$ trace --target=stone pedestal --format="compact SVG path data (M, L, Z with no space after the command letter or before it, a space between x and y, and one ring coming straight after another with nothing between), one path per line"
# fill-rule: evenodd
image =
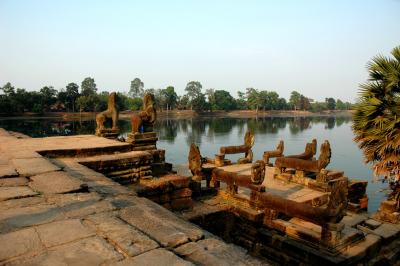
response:
M114 139L118 138L120 132L118 128L117 129L105 128L100 130L96 129L96 131L95 135L101 137L107 138L110 139Z
M131 134L133 133L128 134L128 138L127 138L126 142L131 143L133 147L132 150L137 151L154 150L158 149L156 147L156 143L158 139L156 135L156 132L147 132L145 133L139 133Z

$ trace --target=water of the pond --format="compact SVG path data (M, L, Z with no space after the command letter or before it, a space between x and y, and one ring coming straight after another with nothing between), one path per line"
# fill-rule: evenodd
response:
M253 151L256 159L261 159L264 151L273 149L282 138L285 142L285 154L295 154L303 152L306 143L316 138L319 146L325 139L330 141L332 152L331 164L327 168L343 170L347 176L351 178L368 180L369 211L375 211L385 194L379 191L388 186L375 179L369 165L364 165L362 154L353 140L353 134L351 128L351 118L347 117L278 117L276 118L213 118L171 119L161 119L157 122L156 129L159 138L158 147L166 150L167 161L176 164L186 163L190 143L194 142L199 146L203 156L213 157L222 145L243 144L243 137L247 129L251 129L255 134L255 143ZM79 121L67 121L60 119L4 119L0 121L0 126L8 130L17 131L33 137L39 137L60 135L93 134L96 125L93 120ZM119 126L124 137L130 130L130 124L128 120L119 120ZM235 159L239 156L230 156L229 159Z

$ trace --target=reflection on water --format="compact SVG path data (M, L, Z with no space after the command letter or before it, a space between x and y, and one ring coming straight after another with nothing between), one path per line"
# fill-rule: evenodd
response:
M186 163L190 143L194 142L199 146L203 156L211 157L218 152L220 146L227 145L242 144L244 135L247 129L251 129L255 134L254 159L261 159L264 151L273 149L282 138L285 142L285 149L284 154L294 154L301 153L304 149L305 143L316 137L319 145L326 139L330 141L332 150L330 169L339 169L345 171L345 174L351 178L373 180L373 176L369 166L364 165L361 152L353 141L353 134L351 130L351 117L270 117L266 118L203 118L181 119L160 119L155 126L159 138L158 147L166 150L167 161L176 164ZM8 130L17 131L35 137L62 135L93 134L95 130L95 120L78 121L73 121L41 119L16 119L14 120L0 120L0 126ZM378 192L379 188L387 186L377 182L370 182L368 186L368 192L370 200L369 210L376 210L383 194ZM130 132L130 120L120 120L118 124L124 137ZM234 160L241 157L232 155L228 157Z

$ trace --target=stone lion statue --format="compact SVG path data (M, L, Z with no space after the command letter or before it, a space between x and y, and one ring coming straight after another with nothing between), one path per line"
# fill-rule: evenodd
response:
M96 133L101 133L101 132L104 128L104 124L107 118L108 119L112 119L112 127L113 131L118 129L117 125L118 117L119 113L116 107L117 93L113 92L109 95L108 100L108 106L107 110L97 114L96 117Z
M137 133L141 133L141 129L140 131L141 126L143 126L142 132L152 132L153 130L153 126L155 122L157 117L155 105L155 100L154 95L150 93L146 93L144 96L142 110L138 113L140 114L134 114L131 119L132 131L133 134Z

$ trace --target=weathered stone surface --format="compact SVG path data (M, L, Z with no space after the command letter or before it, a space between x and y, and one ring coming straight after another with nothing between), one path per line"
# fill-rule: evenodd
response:
M172 265L177 266L188 266L193 264L180 258L173 253L164 249L156 249L145 253L138 256L121 261L113 265L120 266L145 266L143 265L150 266L168 266Z
M245 250L239 247L232 245L227 244L220 240L211 238L189 243L188 243L177 248L175 250L176 253L183 258L192 262L198 265L216 266L249 265L269 265L264 261L258 260L246 254Z
M192 195L192 190L188 188L185 188L177 190L173 192L172 191L171 198L172 199L183 198L187 197L191 197Z
M132 190L128 188L122 186L114 182L112 185L110 182L110 180L109 180L105 182L103 181L99 181L87 182L89 189L89 191L94 192L96 192L103 195L110 196L114 196L123 194L132 195L136 195L136 193Z
M373 230L373 233L379 236L380 236L385 240L390 240L395 238L399 236L400 234L400 225L397 225L385 223L380 226L377 229Z
M65 206L60 207L67 217L72 218L77 218L84 217L91 214L115 210L116 208L110 201L106 200L102 200L98 201L98 200L89 199L89 200L73 202L63 205Z
M14 150L10 152L10 156L13 158L18 159L37 158L42 158L42 156L36 152L28 150Z
M28 187L23 186L21 187L0 187L0 201L2 201L10 199L20 198L32 196L37 195L38 193L33 191Z
M50 172L33 176L30 177L31 181L29 184L30 187L36 191L46 194L66 193L80 190L84 183L72 176L63 171L57 171L53 172Z
M37 231L39 234L40 238L45 246L49 248L50 247L67 243L79 239L88 237L93 235L96 233L92 229L83 225L79 219L67 219L69 220L64 220L50 223L42 225L36 227Z
M34 206L18 208L5 210L0 212L0 233L9 232L18 228L41 224L63 219L66 217L62 212L61 209L54 205L37 205L39 206Z
M18 176L18 174L15 169L15 168L7 164L2 164L4 165L0 165L0 178L4 178Z
M185 198L181 198L177 199L171 201L171 206L173 210L183 210L187 209L192 208L193 204L193 202L191 198L189 197Z
M52 194L46 195L46 199L48 203L53 204L55 204L61 207L65 207L73 204L73 203L89 201L94 202L98 201L102 199L102 197L96 193L72 193L70 194Z
M43 158L29 158L27 159L13 159L11 160L19 175L24 176L31 176L48 172L56 171L60 170L60 168L52 164L47 160Z
M120 211L120 217L130 224L144 232L151 237L159 242L163 247L175 247L190 241L196 241L200 239L204 236L203 231L199 228L179 218L164 208L144 198L140 198L136 206L126 208Z
M0 187L8 187L21 186L25 186L28 184L28 180L26 178L22 177L15 177L13 178L4 178L0 179Z
M365 221L365 224L371 229L375 229L381 225L382 223L373 219L369 219Z
M353 227L359 224L368 219L368 218L366 215L362 214L357 214L349 212L348 212L346 216L344 216L341 222L345 224L345 225L349 227Z
M108 213L99 213L101 214L90 215L86 220L94 224L95 228L111 242L118 247L124 252L130 256L135 256L156 248L160 246L156 242L152 240L147 236L114 216Z
M351 258L352 261L356 261L366 256L366 254L373 254L376 250L381 241L381 237L371 234L367 234L364 240L360 242L356 245L350 247L342 253L342 256L349 258Z
M67 217L72 218L77 218L100 212L112 210L116 208L108 201L104 201L97 193L76 193L72 194L51 194L48 198L48 202L53 203L60 207L60 208Z
M189 178L187 177L176 175L166 175L161 177L148 180L140 180L140 185L136 186L137 191L138 195L143 195L148 196L158 194L162 194L167 193L184 188L187 188L189 185Z
M0 202L0 211L3 211L9 209L15 209L19 208L32 206L35 205L39 205L45 203L45 199L44 198L39 196L35 196L35 197L22 198L18 199L14 199Z
M102 265L107 262L110 265L115 265L116 261L120 260L124 257L114 250L113 247L104 240L98 237L91 237L79 241L51 248L48 252L44 253L33 258L25 259L27 260L17 262L16 265L48 266L61 265L79 265L83 266L90 265Z
M23 255L29 253L37 252L43 248L43 246L40 241L39 237L34 228L24 229L6 234L0 235L0 241L1 245L0 252L0 263L5 260L10 259L17 256Z

